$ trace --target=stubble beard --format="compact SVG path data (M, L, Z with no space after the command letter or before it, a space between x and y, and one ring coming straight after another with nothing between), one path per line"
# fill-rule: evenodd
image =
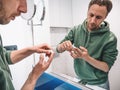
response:
M5 20L4 21L5 17L5 11L3 7L2 0L0 0L0 24L5 24L4 22Z

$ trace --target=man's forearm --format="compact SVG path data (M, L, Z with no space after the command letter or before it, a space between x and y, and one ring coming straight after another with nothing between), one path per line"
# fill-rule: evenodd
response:
M99 60L97 60L89 56L90 57L86 58L86 60L84 61L86 61L90 64L96 68L105 72L108 72L109 71L109 67L108 67L107 63Z
M28 78L21 89L22 90L34 90L36 83L37 79L33 80L32 78L31 80L31 73Z
M10 56L13 63L16 63L20 61L33 53L35 52L29 48L24 48L24 49L13 51L11 52L11 56Z

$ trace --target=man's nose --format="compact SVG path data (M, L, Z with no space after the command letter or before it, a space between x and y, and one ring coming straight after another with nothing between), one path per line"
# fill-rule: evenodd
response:
M21 0L19 10L20 12L25 13L27 12L27 1L25 0Z
M91 22L94 23L96 22L96 17L92 17Z

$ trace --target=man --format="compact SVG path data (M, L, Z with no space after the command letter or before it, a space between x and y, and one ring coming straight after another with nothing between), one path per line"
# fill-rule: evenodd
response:
M117 49L117 41L116 37L110 30L108 22L104 21L107 16L111 10L112 8L112 2L109 0L91 0L89 4L87 15L87 19L80 25L76 26L73 28L71 30L68 34L61 42L57 47L57 51L60 53L64 52L65 51L69 51L71 55L74 59L74 68L77 75L81 80L80 83L93 85L97 85L107 89L109 89L108 84L108 73L115 60L118 53Z
M47 62L43 60L45 59L44 58L41 54L40 57L40 59L38 63L35 66L29 76L22 88L22 90L34 90L35 85L37 80L42 73L48 68L53 58L54 55L55 54L50 51L51 49L51 47L49 45L45 44L40 45L31 47L28 47L20 50L10 51L9 52L4 49L2 44L2 40L0 36L0 90L14 90L14 89L11 79L10 71L8 65L9 64L13 64L18 62L22 60L26 57L29 56L34 53L45 53L49 58ZM10 20L14 20L16 16L18 16L22 13L28 12L27 11L27 9L26 0L0 0L0 24L6 24L10 22Z

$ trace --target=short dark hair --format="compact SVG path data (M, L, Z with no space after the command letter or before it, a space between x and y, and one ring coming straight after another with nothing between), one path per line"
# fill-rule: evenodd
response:
M89 4L88 10L93 4L96 4L100 6L106 6L107 10L107 15L111 10L113 5L112 4L111 0L91 0Z

